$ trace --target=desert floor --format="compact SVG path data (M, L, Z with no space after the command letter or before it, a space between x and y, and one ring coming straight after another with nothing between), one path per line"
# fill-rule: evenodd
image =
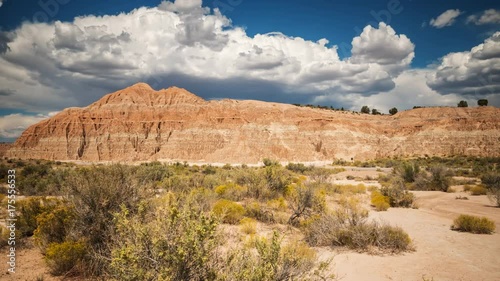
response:
M317 248L321 259L333 258L335 274L343 281L355 281L366 280L375 281L388 280L421 281L424 277L428 280L441 281L480 281L485 280L491 281L500 280L500 208L494 208L486 196L472 196L461 191L462 186L456 186L457 193L447 193L431 191L416 191L418 209L391 208L387 211L381 212L370 211L370 218L388 224L402 227L412 238L415 248L414 252L395 255L376 255L365 253L358 253L348 250L325 248ZM3 249L0 258L0 280L61 280L62 278L51 277L43 262L43 258L37 247L28 244L29 245L17 250L17 265L15 274L7 274L7 249ZM489 235L481 235L452 231L450 227L453 221L459 214L468 214L488 217L496 223L496 233ZM359 178L377 176L378 172L371 170L351 170L336 175L335 182L348 184L361 182L346 180L343 173L355 176ZM455 198L460 195L467 196L470 200L459 200ZM365 180L366 185L375 184L369 180Z

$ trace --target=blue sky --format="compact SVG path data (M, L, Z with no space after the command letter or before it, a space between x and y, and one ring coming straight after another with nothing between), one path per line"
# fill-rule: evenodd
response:
M463 98L473 106L478 98L487 98L493 106L500 106L499 90L500 30L500 14L498 1L353 0L349 1L311 0L264 1L256 0L218 0L136 1L111 0L105 1L48 0L40 1L16 0L0 0L0 87L0 140L13 140L29 125L70 106L85 106L107 93L140 81L146 81L157 89L174 85L185 88L206 99L233 98L265 100L292 103L311 103L356 109L365 105L385 111L394 106L404 110L416 105L454 105Z

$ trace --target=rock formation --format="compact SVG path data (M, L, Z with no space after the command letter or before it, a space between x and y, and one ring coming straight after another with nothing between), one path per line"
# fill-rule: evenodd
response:
M249 100L242 101L234 100L206 101L183 89L174 87L157 91L142 82L128 88L107 95L85 108L68 108L54 116L28 128L7 152L7 157L61 160L105 161L175 161L233 163L256 163L266 157L286 161L313 161L338 159L359 160L399 156L444 156L455 155L500 156L500 109L493 107L459 108L422 108L401 112L393 116L377 116L296 106L292 105Z

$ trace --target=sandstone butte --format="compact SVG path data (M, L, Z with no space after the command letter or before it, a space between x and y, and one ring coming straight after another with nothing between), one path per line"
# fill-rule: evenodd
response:
M13 158L33 159L130 162L128 161L178 161L220 163L256 163L265 158L299 162L320 161L330 161L334 159L361 160L392 157L439 156L465 155L476 156L500 156L500 109L493 107L455 108L447 107L415 109L401 112L393 116L379 116L294 106L294 105L248 100L217 100L207 101L183 89L174 87L156 91L146 84L140 83L107 95L85 108L68 108L54 116L29 127L6 152L6 156Z

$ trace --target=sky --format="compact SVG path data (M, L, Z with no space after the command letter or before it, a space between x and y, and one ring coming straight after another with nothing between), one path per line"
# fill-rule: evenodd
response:
M207 100L226 98L323 105L359 111L363 104L385 113L393 107L403 110L418 106L456 106L460 100L466 100L470 106L477 106L477 99L488 99L490 105L500 107L500 4L496 1L477 0L470 1L364 0L337 1L327 0L177 0L173 1L155 0L85 0L0 0L0 141L13 141L29 126L53 115L67 107L84 107L106 94L144 81L157 90L171 86L182 87Z

